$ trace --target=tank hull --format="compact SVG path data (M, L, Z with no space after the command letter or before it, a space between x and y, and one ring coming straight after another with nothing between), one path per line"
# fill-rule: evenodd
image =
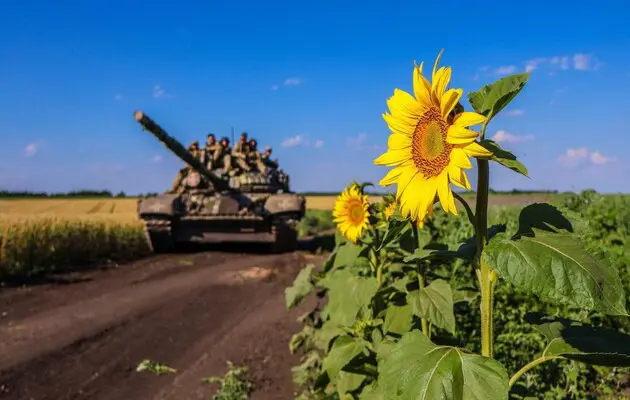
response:
M250 201L244 201L236 195L215 195L203 196L203 207L195 209L191 206L191 195L162 195L138 201L138 213L145 226L145 232L152 250L157 253L175 252L184 244L252 243L268 244L273 252L296 251L298 241L296 225L305 214L305 199L301 196L287 193L254 198L244 196ZM240 207L244 202L249 208ZM196 210L191 214L191 209Z

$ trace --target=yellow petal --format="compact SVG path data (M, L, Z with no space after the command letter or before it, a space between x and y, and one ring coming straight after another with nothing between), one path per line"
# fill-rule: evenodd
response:
M427 107L431 105L431 85L426 78L422 75L423 62L418 66L414 66L413 80L413 84L414 94L418 102L423 105Z
M432 82L432 98L438 103L442 101L442 98L451 79L451 74L452 72L450 67L442 67L436 72Z
M487 119L483 115L473 112L462 112L454 117L453 124L459 126L466 127L482 123Z
M452 125L448 128L447 139L447 143L454 144L468 144L474 141L478 137L479 133L462 127L457 125Z
M401 164L405 161L409 160L411 156L410 151L406 150L389 150L383 154L373 161L376 165L395 166Z
M450 89L444 93L441 103L440 102L441 111L443 118L446 119L457 103L460 99L463 94L463 89Z
M484 158L488 158L492 157L493 154L478 143L477 142L473 142L468 145L464 147L463 146L463 150L468 156Z
M412 146L412 140L410 136L395 133L391 133L388 139L388 146L389 150L399 150L406 149Z
M471 190L471 186L466 175L464 171L453 165L449 165L448 170L449 178L452 183L464 189Z
M397 118L390 114L383 114L383 117L389 128L392 132L410 136L412 135L415 129L415 125L411 125Z
M449 186L448 172L445 170L438 176L437 181L437 191L440 203L445 212L450 212L457 216L457 212L454 201L454 197L451 190Z
M451 163L459 168L466 169L472 169L472 164L469 158L464 151L460 148L454 148L451 152L450 157Z
M406 92L399 89L394 89L394 95L388 99L387 103L389 108L393 112L391 113L395 115L399 113L416 118L420 117L424 111L425 107L418 102L413 96Z
M439 64L441 57L444 51L442 48L438 54L435 61L432 73L432 81L435 82L436 80L436 72L438 68L437 68Z
M432 203L435 198L436 192L436 179L425 180L419 173L409 183L400 195L401 213L404 216L410 216L412 220L424 219L426 215L428 206Z

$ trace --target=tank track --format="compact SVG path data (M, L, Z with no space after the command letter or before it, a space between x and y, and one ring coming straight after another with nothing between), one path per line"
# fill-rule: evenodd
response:
M291 219L279 218L272 222L271 232L276 239L272 245L272 252L276 253L291 252L297 250L298 244L298 233L296 227L297 221Z
M172 235L172 225L170 220L158 219L144 220L144 229L147 242L152 252L157 253L167 253L175 250L175 244Z

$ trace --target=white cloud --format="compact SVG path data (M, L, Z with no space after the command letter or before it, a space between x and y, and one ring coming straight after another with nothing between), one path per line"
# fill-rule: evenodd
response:
M355 147L360 147L364 142L367 137L367 133L361 133L354 137L350 137L346 139L346 143L350 146Z
M545 62L546 58L534 58L536 59L528 60L526 63L525 72L530 72L536 69L537 69L540 64Z
M573 65L576 70L588 70L595 69L599 66L595 65L595 66L592 65L593 59L592 55L584 54L575 54L573 57Z
M569 56L565 56L559 57L560 56L556 56L551 58L550 57L549 61L552 65L556 66L563 70L565 70L569 69Z
M303 142L304 138L304 135L296 135L296 136L285 139L281 144L282 147L294 147L299 145Z
M118 101L122 100L123 98L124 97L120 94L116 94L114 97L115 100Z
M374 150L383 149L384 147L380 145L370 144L365 143L368 136L368 133L360 133L354 137L348 137L346 140L346 144L351 147L355 148L357 150L367 150L365 149Z
M287 78L286 80L285 78L284 85L287 86L293 86L298 85L302 82L301 79L297 78Z
M571 167L587 163L598 165L608 164L616 161L616 158L604 156L598 151L592 152L585 147L574 149L569 149L562 155L559 158L560 163L566 166Z
M168 93L161 85L154 85L153 90L153 97L156 99L163 98L172 97L172 94Z
M301 84L302 83L302 79L298 78L286 78L280 86L279 84L275 84L271 86L271 90L274 91L278 90L282 84L282 86L296 86Z
M160 162L164 159L163 158L161 155L154 155L156 156L152 157L152 161L158 163L156 162Z
M515 73L517 71L517 67L513 65L508 65L510 66L502 66L494 70L494 74L499 75L507 75Z
M509 116L520 116L524 115L524 110L518 109L514 109L516 110L506 110L504 113L504 115Z
M530 60L526 62L525 71L530 72L536 70L541 65L545 63L557 70L568 70L572 69L580 71L597 70L603 64L595 59L592 54L576 53L571 56L567 55L547 57L541 57ZM554 71L547 73L551 76L555 75Z
M519 143L534 140L534 135L523 135L521 136L512 134L504 130L498 130L492 138L492 139L498 143Z
M316 140L314 143L314 147L317 148L319 148L323 146L324 145L324 141L322 140Z
M27 157L31 157L35 155L38 151L39 147L42 143L41 141L37 141L39 142L34 142L29 144L25 147L24 152Z

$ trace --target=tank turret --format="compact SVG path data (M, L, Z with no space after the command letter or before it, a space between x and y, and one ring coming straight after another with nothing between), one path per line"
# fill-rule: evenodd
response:
M170 151L200 174L205 178L212 183L216 191L232 191L228 181L223 179L207 169L201 162L191 155L187 149L178 141L169 134L149 117L141 111L134 111L134 119L140 123L144 129L149 132L167 147Z

